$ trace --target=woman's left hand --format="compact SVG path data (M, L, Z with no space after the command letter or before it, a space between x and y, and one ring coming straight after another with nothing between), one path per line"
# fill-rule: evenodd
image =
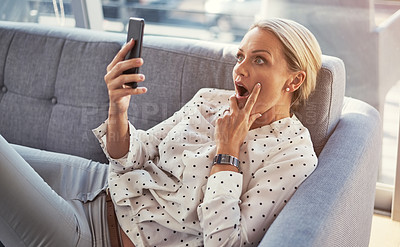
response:
M247 101L245 105L242 109L239 109L235 95L230 97L230 109L228 113L227 113L216 121L215 136L216 143L217 147L217 154L228 154L239 158L239 151L242 144L250 128L256 119L262 116L260 113L252 113L253 108L256 102L261 89L261 85L259 82L254 88Z

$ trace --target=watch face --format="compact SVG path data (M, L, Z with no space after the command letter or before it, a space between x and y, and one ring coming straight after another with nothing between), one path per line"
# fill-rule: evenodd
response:
M231 161L230 157L231 159L231 156L227 156L223 155L222 157L221 155L221 162L226 163L232 163L229 161Z

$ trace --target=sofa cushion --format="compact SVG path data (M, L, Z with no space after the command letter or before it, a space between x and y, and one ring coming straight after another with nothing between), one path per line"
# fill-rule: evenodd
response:
M91 131L107 117L108 103L108 95L106 86L103 78L106 71L106 67L120 48L120 43L114 41L121 40L123 35L114 38L113 34L104 40L104 33L96 32L87 32L87 30L61 29L41 26L33 24L24 24L0 23L1 40L0 53L2 57L1 61L0 96L0 111L2 116L0 120L0 132L9 142L46 150L76 155L100 161L108 162Z
M322 67L317 76L317 84L315 90L307 101L305 105L300 108L296 113L300 121L309 129L312 139L315 151L317 155L321 152L327 140L334 130L340 118L342 111L345 88L345 69L343 61L338 58L329 56L322 56Z

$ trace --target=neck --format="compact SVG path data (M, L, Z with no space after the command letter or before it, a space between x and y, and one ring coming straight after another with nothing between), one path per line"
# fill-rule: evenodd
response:
M250 130L258 128L263 126L268 125L278 120L288 117L290 117L290 108L284 109L277 109L277 107L274 107L269 110L263 113L261 117L256 120L252 125L250 129Z

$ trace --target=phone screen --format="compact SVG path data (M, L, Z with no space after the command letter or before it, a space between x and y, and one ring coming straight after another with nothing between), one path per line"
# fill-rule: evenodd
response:
M137 58L141 57L142 44L143 38L144 25L145 25L144 19L140 18L135 18L131 17L129 21L128 31L127 36L127 42L128 42L132 39L136 40L135 41L134 47L132 49L127 55L125 59ZM139 72L139 68L133 68L123 72L125 73L123 74L138 74ZM129 82L124 84L134 88L138 87L137 86L137 82Z

